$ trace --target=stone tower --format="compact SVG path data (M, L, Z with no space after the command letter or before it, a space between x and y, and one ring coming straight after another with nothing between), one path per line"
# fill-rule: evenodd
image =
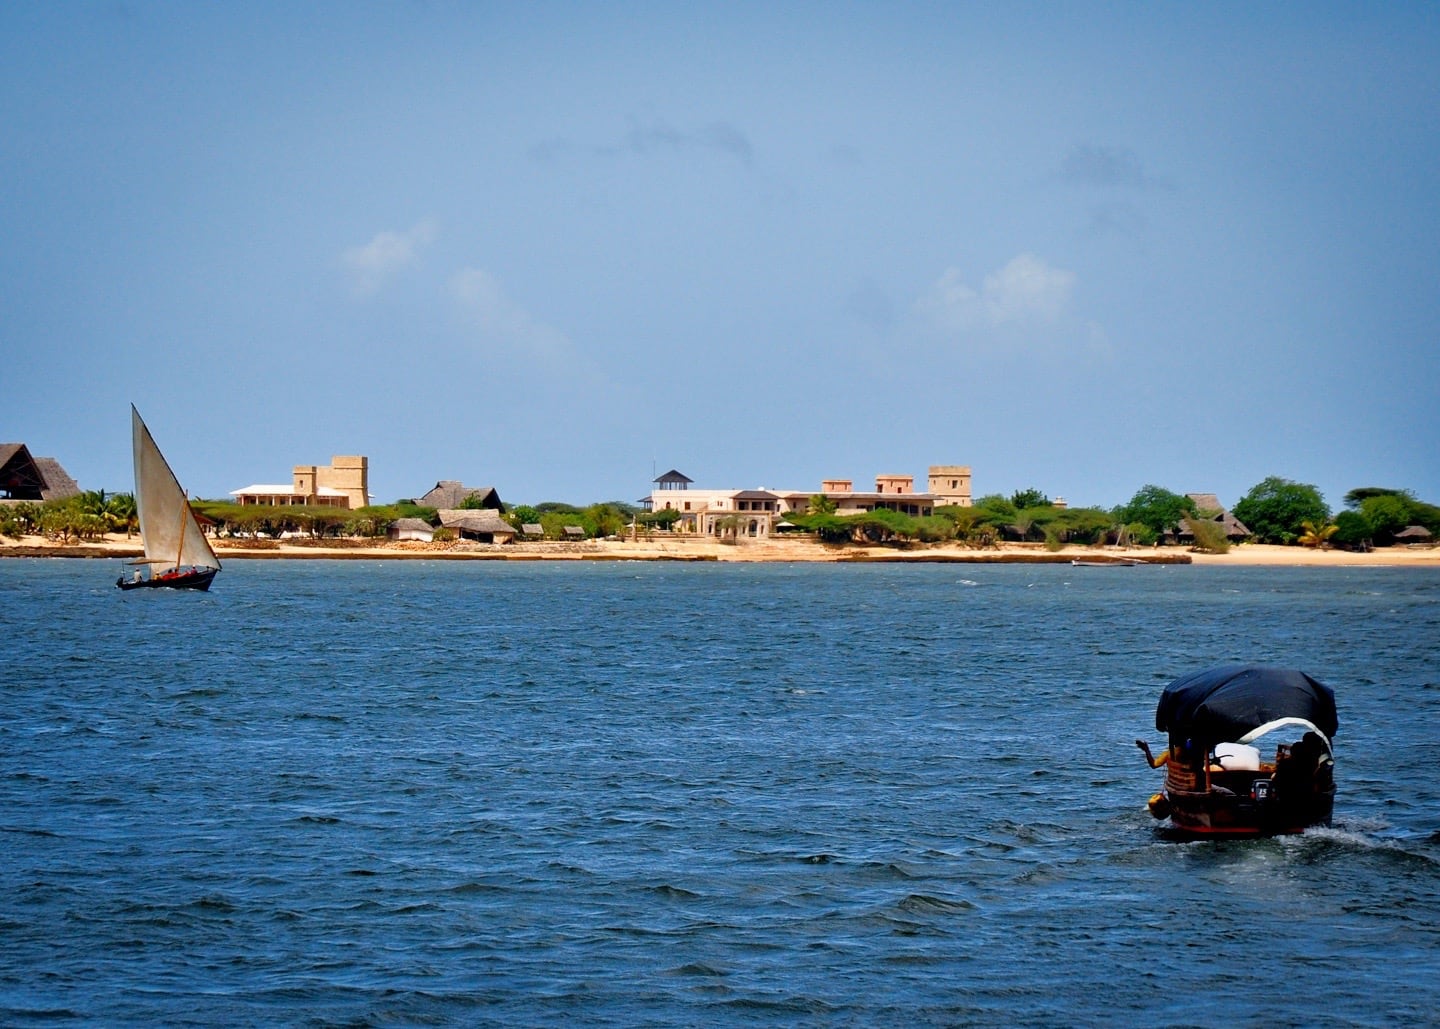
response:
M936 498L936 506L955 506L968 507L972 505L971 468L967 466L949 465L929 466L928 475L928 492Z

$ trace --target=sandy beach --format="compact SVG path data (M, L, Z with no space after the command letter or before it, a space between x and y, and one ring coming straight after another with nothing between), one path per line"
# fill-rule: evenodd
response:
M1440 547L1391 547L1364 553L1337 550L1250 544L1234 546L1225 554L1194 553L1178 547L1128 549L1071 547L1053 553L1040 544L1007 544L979 550L956 544L893 546L824 545L809 539L746 540L731 544L697 537L652 537L648 539L497 544L396 542L381 540L217 540L214 547L222 560L253 559L609 560L656 560L754 562L860 562L1069 563L1073 560L1092 561L1134 560L1147 563L1237 566L1420 567L1440 569ZM78 544L61 545L35 535L20 538L0 537L0 557L124 558L141 554L139 537L120 534Z

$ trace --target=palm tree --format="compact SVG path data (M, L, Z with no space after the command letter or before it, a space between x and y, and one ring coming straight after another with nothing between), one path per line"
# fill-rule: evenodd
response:
M1314 522L1306 520L1301 522L1302 533L1297 540L1301 545L1314 548L1324 546L1330 538L1339 529L1336 524L1328 522L1318 525Z
M133 494L127 493L118 493L111 496L106 500L102 514L108 531L118 531L123 528L128 539L138 526L138 512Z

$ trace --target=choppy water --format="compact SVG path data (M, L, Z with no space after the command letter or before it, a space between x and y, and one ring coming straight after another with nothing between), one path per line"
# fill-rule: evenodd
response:
M5 659L0 725L0 1021L198 1024L1003 1024L1389 1024L1434 1022L1440 1009L1440 669L1440 574L1407 570L339 562L230 562L210 594L116 592L112 562L0 560L0 627ZM1262 842L1173 844L1159 839L1143 801L1160 783L1132 745L1138 735L1159 744L1152 710L1165 681L1208 664L1242 658L1298 665L1335 688L1341 710L1335 828Z

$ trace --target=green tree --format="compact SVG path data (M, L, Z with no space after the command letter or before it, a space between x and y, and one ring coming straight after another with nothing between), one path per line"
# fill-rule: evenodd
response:
M1412 521L1429 529L1433 534L1440 535L1440 506L1416 500L1413 505Z
M1010 503L1018 510L1037 507L1051 506L1051 501L1041 490L1031 488L1017 491L1010 498Z
M546 501L535 505L535 509L542 515L548 514L559 515L579 515L581 508L562 502Z
M1225 533L1223 525L1209 518L1196 515L1186 515L1184 521L1194 539L1193 549L1201 553L1220 554L1228 552L1230 543Z
M1374 487L1352 489L1345 496L1345 502L1355 510L1343 512L1335 518L1339 529L1334 538L1336 544L1348 546L1370 541L1380 545L1390 545L1395 534L1412 524L1424 526L1433 533L1440 533L1440 508L1418 500L1411 490Z
M1115 509L1113 515L1116 520L1129 526L1140 525L1148 529L1149 539L1141 541L1151 542L1174 530L1187 515L1192 516L1197 513L1194 500L1152 484L1147 484L1135 493L1127 504Z
M802 531L814 533L821 542L836 544L848 542L852 536L852 524L849 518L832 514L823 514L790 512L785 516L784 521Z
M549 539L566 539L565 527L570 526L577 526L585 530L584 521L577 512L542 511L539 520L545 537ZM586 535L590 535L587 529Z
M1357 511L1345 510L1336 515L1334 523L1336 530L1331 539L1336 545L1349 548L1360 547L1373 539L1373 530L1362 514Z
M673 508L664 508L659 511L642 513L636 517L642 526L656 528L666 531L672 530L675 523L679 521L682 516L680 511Z
M588 506L581 514L581 523L586 529L587 535L598 538L623 534L631 518L622 505L615 502L606 502Z
M859 541L881 543L900 538L914 538L916 534L916 520L911 516L885 508L877 508L870 511L851 516L847 520L851 523L852 537Z
M353 521L354 514L349 508L316 505L310 509L310 530L313 537L337 536L343 533L345 527Z
M736 543L743 520L738 514L731 513L722 516L717 520L716 524L721 542L728 543Z
M1402 494L1380 494L1368 497L1361 501L1358 510L1370 529L1370 535L1379 545L1388 545L1396 534L1412 523L1414 502Z
M29 532L31 527L30 517L20 509L29 505L22 504L10 505L11 504L0 505L0 534L18 539Z
M1054 509L1053 515L1045 522L1047 537L1052 531L1062 543L1092 545L1102 543L1115 527L1115 520L1110 513L1097 508Z
M1371 498L1381 496L1399 496L1414 500L1414 494L1408 490L1379 487L1362 487L1351 490L1345 494L1343 501L1347 507L1359 508L1364 501Z
M107 524L107 531L117 532L123 529L129 538L138 527L138 509L133 495L129 493L118 493L110 496L105 505L103 516Z
M1253 487L1234 507L1233 512L1261 542L1291 544L1301 535L1303 522L1326 523L1330 518L1330 511L1316 487L1272 476Z
M985 531L981 523L982 511L975 507L943 506L934 509L934 517L946 520L952 524L951 538L965 542L976 542Z
M937 515L932 515L919 518L915 520L915 534L918 539L924 542L940 542L956 538L956 523L950 519Z
M103 514L103 493L92 492L45 503L41 506L38 521L38 529L43 534L62 543L68 543L73 541L97 539L103 536L106 526Z
M987 494L976 500L973 509L976 513L976 523L996 528L1014 521L1018 510L1010 500L997 494Z

